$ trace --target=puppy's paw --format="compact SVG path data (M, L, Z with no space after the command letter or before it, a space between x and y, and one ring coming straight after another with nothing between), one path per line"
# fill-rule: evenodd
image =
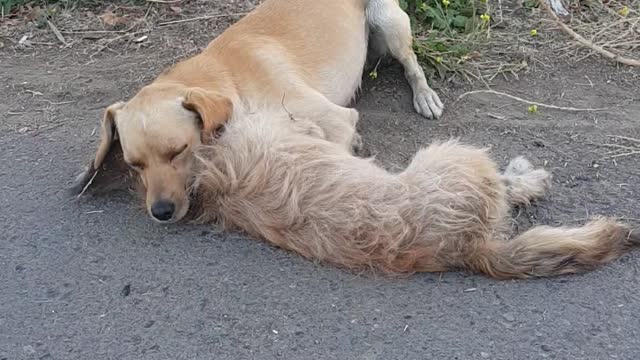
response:
M438 119L442 114L444 107L436 92L432 89L427 86L424 86L415 91L413 98L414 107L417 112L421 115L427 118L431 119L433 118Z
M505 170L504 174L508 176L514 176L523 175L530 172L534 170L534 166L527 159L522 156L512 159Z
M506 171L503 177L511 204L528 205L532 200L543 197L547 193L551 186L552 174L543 169L534 169L521 174L507 173Z
M542 197L551 187L552 181L551 183L552 177L551 173L543 169L539 168L520 176L530 184L532 191L536 194L532 196L533 198Z

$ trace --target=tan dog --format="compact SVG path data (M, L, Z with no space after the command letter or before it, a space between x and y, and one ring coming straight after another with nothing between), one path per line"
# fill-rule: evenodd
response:
M550 276L585 271L615 259L631 246L640 244L640 236L612 219L599 218L582 227L568 228L536 227L509 240L507 221L510 205L527 205L531 199L542 196L550 185L550 174L520 157L513 160L502 175L484 151L452 141L434 144L418 152L407 168L398 174L389 173L369 160L353 156L341 146L323 139L322 129L314 122L300 118L290 119L286 114L259 113L232 120L222 136L198 153L194 190L199 200L193 203L201 221L219 223L226 229L235 229L312 259L330 262L351 269L374 268L388 273L435 272L462 269L482 273L499 279Z
M146 208L157 222L172 222L180 220L189 208L188 190L192 177L193 152L205 139L209 139L232 115L246 114L256 110L286 109L292 116L310 119L322 130L324 138L347 149L360 148L361 142L356 130L358 111L346 107L359 87L369 44L378 53L388 52L404 65L406 78L411 86L416 110L426 117L440 117L443 104L429 85L412 49L412 38L408 16L400 8L396 0L267 0L253 11L214 40L201 54L180 63L161 75L127 102L114 104L106 110L102 124L101 141L92 164L76 188L81 190L102 165L116 140L120 142L126 163L139 174L146 190Z

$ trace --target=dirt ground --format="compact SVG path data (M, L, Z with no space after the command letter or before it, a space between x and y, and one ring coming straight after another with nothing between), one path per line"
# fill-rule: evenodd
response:
M64 191L96 147L96 130L104 108L115 101L125 100L167 66L198 51L237 17L228 16L154 28L141 43L116 41L102 49L104 41L119 33L87 34L63 33L71 46L61 46L48 28L23 23L4 27L0 55L0 186L0 222L4 228L0 248L0 359L403 359L637 359L640 354L640 291L638 251L599 270L584 275L532 281L499 282L465 274L424 274L405 279L379 279L364 277L305 261L294 255L234 234L219 234L207 228L190 226L155 226L126 194L71 203L64 199ZM397 64L383 65L376 80L366 78L356 106L361 114L360 129L369 150L389 169L400 169L420 147L432 141L456 136L473 145L488 146L501 165L521 154L554 173L552 194L530 207L513 210L518 232L534 224L578 225L594 214L617 216L640 228L640 153L636 153L640 136L640 72L591 57L576 63L556 60L552 49L541 49L539 65L515 79L496 78L490 88L526 99L559 106L605 110L577 112L540 108L533 115L526 104L490 94L473 94L456 101L464 92L485 88L483 83L433 81L447 108L440 121L426 120L413 113L409 89ZM243 13L252 8L252 1L196 2L160 22L209 14ZM91 16L78 10L62 17L61 24L73 26L73 17ZM29 43L17 44L24 34L29 34Z

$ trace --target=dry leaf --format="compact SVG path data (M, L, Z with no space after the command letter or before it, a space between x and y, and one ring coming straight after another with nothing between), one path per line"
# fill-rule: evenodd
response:
M25 18L30 21L33 21L39 18L40 18L43 13L43 10L38 6L32 7L28 5L24 7L25 14Z
M101 15L100 17L104 23L108 26L113 27L123 24L127 22L126 18L115 15L112 11L108 11Z
M21 38L18 42L18 44L24 46L28 46L26 47L33 45L30 43L32 42L27 39L29 39L29 35L25 35L21 37Z
M170 6L170 8L175 14L179 14L182 13L182 9L180 7L176 6Z

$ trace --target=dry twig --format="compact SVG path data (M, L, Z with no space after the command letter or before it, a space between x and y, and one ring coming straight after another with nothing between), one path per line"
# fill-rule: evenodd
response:
M248 13L232 13L228 14L222 14L210 15L193 18L179 20L171 21L160 23L157 26L159 27L172 25L182 23L195 21L211 19L216 18L228 17L243 16L247 14Z
M609 109L607 108L583 108L565 107L547 104L526 100L506 93L500 92L493 90L476 90L474 91L467 92L459 96L456 100L456 102L468 95L476 94L481 93L488 93L507 97L514 100L531 105L534 105L547 108L559 110L580 112L591 111L601 111Z
M58 29L51 21L47 20L47 24L53 32L56 37L64 46L68 46L68 44L61 33Z
M614 135L609 135L607 136L622 140L628 143L624 145L618 144L600 144L600 146L615 149L606 153L604 159L612 159L634 155L640 154L640 139L633 138L624 136Z
M81 192L76 196L76 199L78 199L84 195L87 190L91 185L95 179L98 174L99 170L97 168L95 172L92 176L87 183L83 188Z

